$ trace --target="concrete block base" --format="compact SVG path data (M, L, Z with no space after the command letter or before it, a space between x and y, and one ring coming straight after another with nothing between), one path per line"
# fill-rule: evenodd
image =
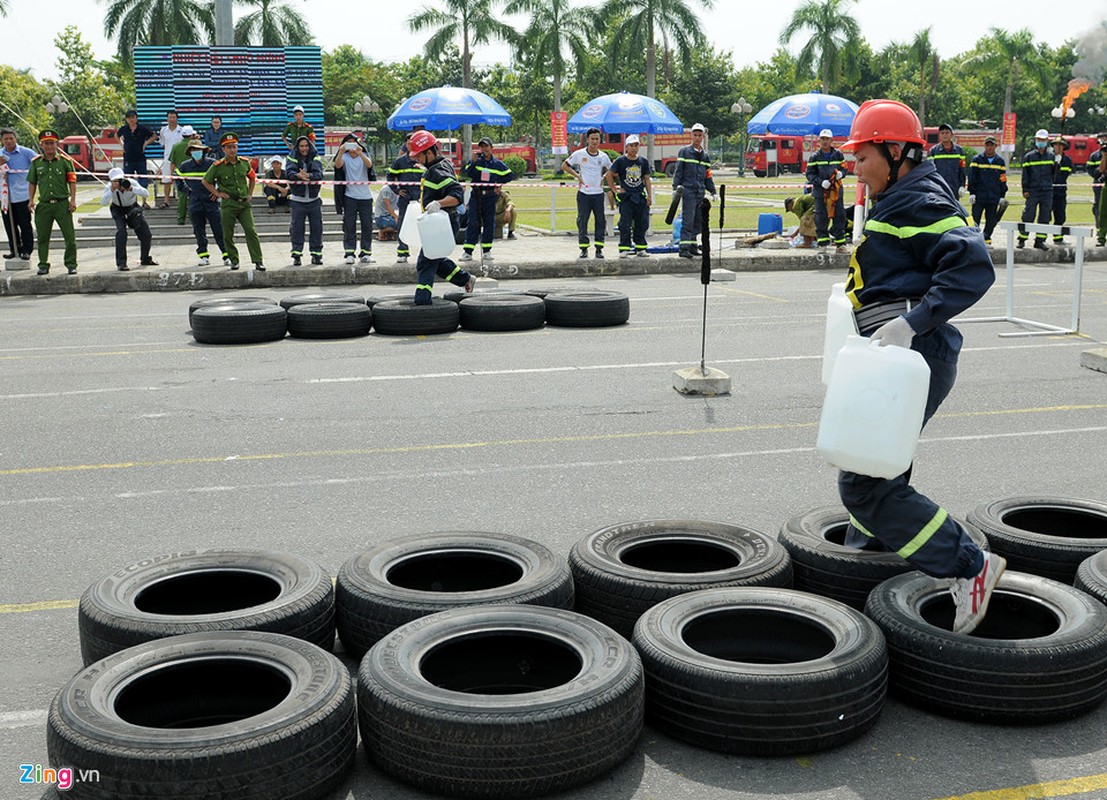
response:
M698 365L673 372L673 388L682 394L689 395L715 396L729 394L731 390L731 378L725 373L717 369L709 368L703 370Z
M5 271L16 271L31 270L31 262L16 258L4 261L4 267Z
M712 270L710 274L712 282L732 282L736 280L736 273L730 270L719 268Z
M1100 372L1107 373L1107 347L1102 348L1094 348L1082 352L1081 357L1081 366Z

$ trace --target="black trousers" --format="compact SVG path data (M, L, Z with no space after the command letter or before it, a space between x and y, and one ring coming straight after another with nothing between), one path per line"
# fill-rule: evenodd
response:
M1060 190L1055 187L1052 204L1052 224L1057 225L1064 225L1067 217L1067 190ZM1060 234L1054 234L1053 239L1055 243L1059 243L1063 242L1063 236Z
M604 213L605 194L588 194L578 191L576 198L577 202L577 212L578 244L582 250L587 250L590 245L587 230L590 217L594 219L594 238L595 246L598 250L604 248L606 223Z
M29 207L29 201L9 203L9 211L3 212L2 218L9 245L9 252L18 255L30 255L34 249L34 234ZM12 233L13 222L15 230L15 240Z
M831 223L828 210L823 194L815 194L815 222L817 237L817 242L819 246L829 245L833 239L834 244L841 245L846 243L846 223L844 201L840 192L834 208L835 215Z
M646 232L649 222L649 215L650 207L644 202L634 202L630 200L623 200L619 205L620 216L618 225L620 236L619 253L635 250L643 251L647 248L646 237Z
M113 205L109 208L116 227L115 246L115 254L117 267L127 266L127 248L128 228L133 229L138 237L140 244L141 261L149 261L152 238L152 234L141 208L136 205L125 208Z
M1021 222L1036 222L1040 224L1049 224L1053 200L1052 192L1048 193L1032 193L1026 200L1023 214L1021 218ZM1020 231L1017 239L1025 241L1030 237L1028 232ZM1044 232L1035 234L1036 241L1044 242L1047 236Z
M463 249L467 252L472 252L479 241L484 252L491 251L495 227L495 212L497 197L494 192L482 193L478 197L471 199L468 212L468 218Z
M998 208L998 200L988 200L982 201L978 199L972 206L972 215L978 226L983 229L983 236L985 240L990 240L995 228L999 221Z

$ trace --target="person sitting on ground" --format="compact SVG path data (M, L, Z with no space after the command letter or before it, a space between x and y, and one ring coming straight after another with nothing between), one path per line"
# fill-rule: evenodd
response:
M799 219L798 233L803 237L803 242L796 247L800 248L809 249L815 246L817 239L817 235L815 223L815 200L811 194L804 194L797 198L787 198L784 205L787 213L794 213Z
M386 183L380 188L375 199L374 208L374 225L381 240L390 240L396 238L399 226L399 212L396 196L390 185Z
M495 224L495 229L498 236L502 235L503 228L505 224L508 226L508 233L506 238L512 240L516 238L515 234L517 214L515 205L511 200L510 190L503 189L497 198Z
M287 174L284 168L284 159L279 156L274 156L269 159L269 168L264 175L263 191L268 205L268 214L275 214L277 207L283 207L285 213L289 213L289 196L291 191L287 178Z

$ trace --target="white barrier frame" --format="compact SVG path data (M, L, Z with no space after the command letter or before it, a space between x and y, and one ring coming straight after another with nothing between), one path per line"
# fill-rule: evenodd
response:
M1094 233L1092 227L1076 227L1005 221L998 224L997 228L1007 232L1006 253L1006 313L1002 316L961 319L955 320L960 323L985 322L1008 322L1032 327L1040 330L999 333L999 337L1011 337L1079 334L1084 256L1084 239L1092 237ZM1014 241L1016 232L1041 233L1057 235L1072 235L1075 239L1075 266L1073 296L1070 327L1066 328L1016 317L1014 313Z

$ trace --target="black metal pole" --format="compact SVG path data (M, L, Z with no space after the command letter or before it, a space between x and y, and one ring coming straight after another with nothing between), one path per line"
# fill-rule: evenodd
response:
M707 375L705 362L706 344L706 332L707 298L708 286L711 280L710 245L710 217L711 201L705 196L701 202L701 237L702 241L701 250L701 272L700 276L703 287L703 312L701 346L701 373Z

